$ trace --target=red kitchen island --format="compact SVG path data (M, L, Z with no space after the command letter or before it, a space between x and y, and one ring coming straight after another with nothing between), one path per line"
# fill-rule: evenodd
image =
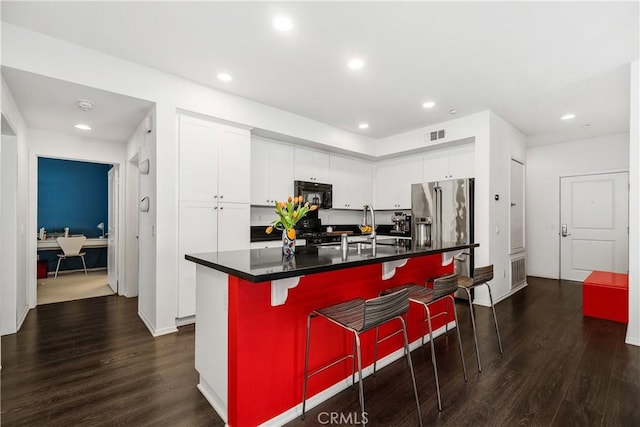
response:
M293 259L284 259L280 248L189 254L185 258L196 263L196 319L195 366L200 376L198 388L226 423L231 426L281 425L300 416L301 409L306 322L309 311L358 297L369 298L377 296L382 290L409 282L424 283L426 279L453 272L452 258L455 254L479 246L475 244L449 244L419 246L409 243L403 245L351 246L345 257L339 246L298 247ZM350 352L353 338L336 330L336 326L317 318L313 326L309 365L311 369ZM307 408L313 407L351 385L351 362L344 362L309 380ZM379 345L378 368L382 367L403 356L402 339L399 335ZM421 311L411 309L407 325L412 350L419 345L421 330ZM363 376L372 372L374 335L364 334L362 343ZM444 332L445 316L440 316L433 322L434 333ZM431 312L445 311L446 306L442 305ZM431 363L417 358L414 363Z

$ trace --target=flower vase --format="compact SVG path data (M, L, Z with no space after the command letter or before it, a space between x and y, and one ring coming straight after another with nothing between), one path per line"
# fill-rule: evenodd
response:
M295 253L295 230L292 230L294 237L293 239L290 239L288 235L288 231L289 230L285 229L283 230L282 239L283 244L282 247L283 254L286 258L287 257L293 256Z

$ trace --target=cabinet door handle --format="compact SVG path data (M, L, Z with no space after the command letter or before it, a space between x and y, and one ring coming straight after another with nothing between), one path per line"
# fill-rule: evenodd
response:
M214 210L217 210L218 209L217 205L215 208L214 206Z
M220 210L225 209L222 207L220 207Z
M218 195L214 195L214 199L218 198Z
M220 195L220 199L221 199L225 196L222 195Z

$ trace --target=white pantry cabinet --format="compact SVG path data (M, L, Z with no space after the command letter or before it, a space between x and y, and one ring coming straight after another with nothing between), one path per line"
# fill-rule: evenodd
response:
M277 200L283 200L289 195L293 195L294 179L294 149L288 146L254 139L251 142L251 204L257 206L273 206Z
M184 259L185 254L190 253L245 249L250 247L250 135L247 130L187 116L179 115L179 175L178 250L178 292L177 305L179 318L195 315L195 264Z
M330 158L330 183L333 185L332 192L333 197L332 204L333 209L351 209L358 210L362 209L363 205L372 203L372 193L373 187L372 176L372 167L371 163L361 160L331 155Z
M424 154L424 182L452 179L475 177L475 145L472 143L456 147L431 151Z
M294 168L295 180L316 182L321 183L330 183L330 158L329 154L316 151L298 148L295 148L295 166Z
M380 161L376 163L375 186L375 201L374 208L378 210L411 209L411 184L423 182L423 161L422 156L413 156L403 158L390 160Z

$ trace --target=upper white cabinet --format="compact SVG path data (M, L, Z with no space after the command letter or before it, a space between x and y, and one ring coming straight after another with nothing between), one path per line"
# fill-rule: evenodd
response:
M373 187L372 176L372 167L371 163L365 161L338 156L330 155L330 182L333 186L332 192L333 196L332 205L334 209L362 209L363 205L372 203L372 191Z
M271 206L278 200L284 200L288 195L292 195L294 183L294 149L288 146L259 140L251 140L251 204L259 206Z
M461 178L474 177L475 173L475 148L474 144L466 144L455 148L442 149L425 153L423 157L424 161L424 182Z
M423 161L422 156L415 156L406 158L383 161L376 163L375 186L375 200L374 207L378 210L411 209L411 184L423 182Z
M220 200L224 202L249 203L250 198L250 164L249 160L250 152L250 133L246 130L186 116L180 116L179 125L179 200L200 201L215 201Z
M294 168L295 180L306 181L310 181L322 183L330 183L330 158L329 154L305 149L295 148L295 166Z

